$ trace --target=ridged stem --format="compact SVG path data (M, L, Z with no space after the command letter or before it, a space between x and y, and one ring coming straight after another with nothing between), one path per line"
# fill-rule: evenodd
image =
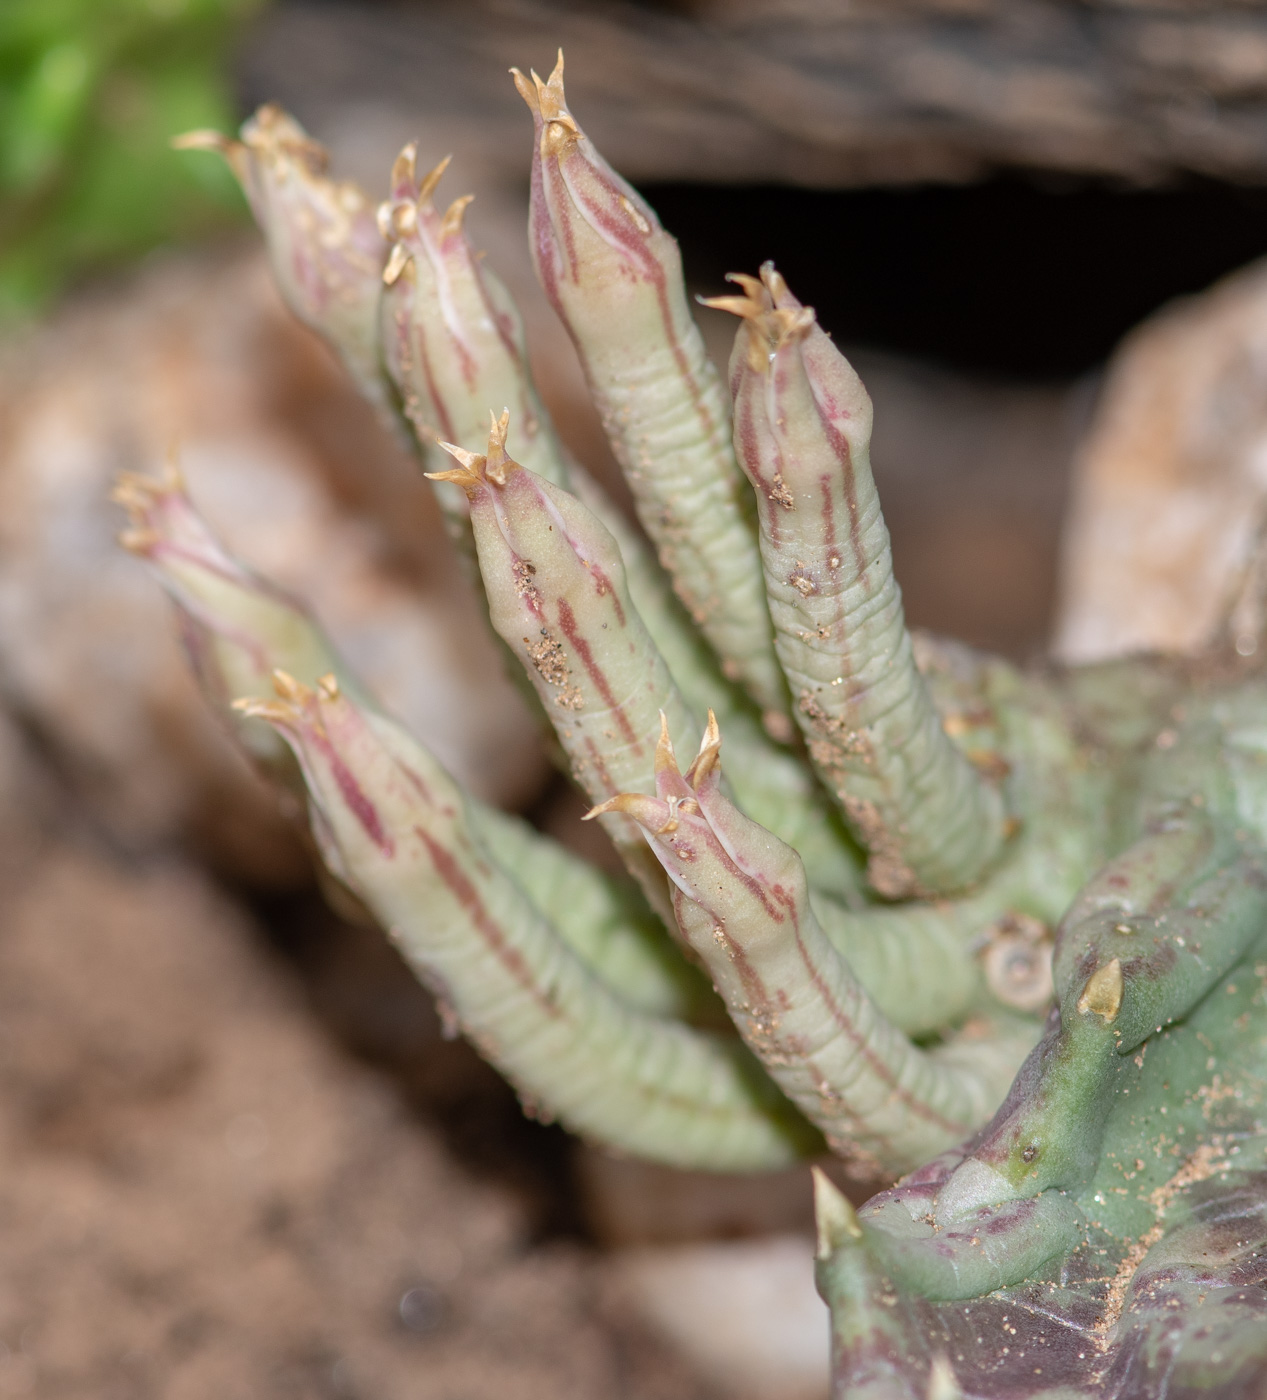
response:
M731 365L737 455L757 494L762 564L778 655L794 695L794 710L815 765L869 854L869 876L876 891L888 897L950 893L975 884L1000 856L1007 826L1002 795L949 740L915 663L891 561L889 540L869 464L871 402L851 368L768 264L760 280L742 278L745 295L711 302L743 317Z

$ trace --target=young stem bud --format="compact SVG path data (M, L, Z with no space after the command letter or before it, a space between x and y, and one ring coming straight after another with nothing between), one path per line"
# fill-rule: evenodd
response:
M595 803L627 789L650 791L660 712L667 713L674 732L684 737L694 728L688 709L629 598L618 546L604 527L575 497L519 466L506 453L507 415L493 425L487 456L444 444L461 466L441 476L463 487L469 500L472 526L493 627L522 663L570 761L575 780ZM671 928L673 921L662 876L631 821L614 814L604 823L621 854Z
M226 553L195 508L177 469L169 464L161 480L124 473L112 496L130 512L130 526L120 537L122 544L152 567L179 610L186 647L203 693L221 715L230 720L239 743L275 778L297 789L293 760L273 730L230 709L231 701L243 694L257 694L269 688L271 675L278 667L310 684L333 672L345 686L356 688L321 629L291 597Z
M464 229L464 213L471 196L455 199L442 214L433 203L433 194L449 162L447 158L421 178L416 171L416 146L404 147L392 170L392 197L378 208L378 228L393 248L382 278L381 329L384 364L400 395L404 411L437 470L442 469L434 445L444 440L474 451L486 441L489 409L509 405L515 434L509 448L519 462L559 486L568 484L561 452L529 374L521 319L505 287L474 250ZM465 498L452 488L441 496L450 505Z
M760 278L740 278L746 294L712 302L743 317L731 363L737 456L757 492L762 560L778 655L794 693L796 718L804 732L811 757L870 856L870 882L885 897L943 894L972 885L988 870L1002 848L1006 817L1001 797L947 737L913 656L892 566L889 542L868 460L872 405L856 374L817 325L813 311L797 302L770 263Z
M378 306L388 245L377 229L371 201L355 183L334 181L327 176L329 153L277 104L266 104L244 123L238 141L213 131L195 131L175 139L177 148L214 150L224 155L241 185L265 238L276 284L287 306L300 320L327 339L339 355L361 392L395 425L378 357Z

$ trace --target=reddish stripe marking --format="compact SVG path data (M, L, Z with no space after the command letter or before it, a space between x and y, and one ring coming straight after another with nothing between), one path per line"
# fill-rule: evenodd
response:
M563 177L558 157L551 157L548 167L554 201L551 208L553 226L552 231L556 236L561 237L566 260L569 279L574 282L578 282L579 264L575 246L575 239L570 210L572 201L570 192ZM557 247L557 242L551 246Z
M540 117L535 116L534 152L530 178L530 229L539 278L548 300L561 319L567 324L559 297L551 215L545 192L543 162L540 147L542 124Z
M772 892L776 901L785 907L791 920L801 960L815 989L838 1027L850 1040L878 1080L889 1088L896 1099L906 1105L918 1116L937 1124L953 1134L962 1133L963 1125L946 1119L899 1084L890 1068L875 1054L834 997L810 959L804 944L794 900L781 886L774 886ZM706 839L725 866L735 873L761 901L764 908L776 922L783 923L783 916L776 912L759 883L737 866L725 851L706 821L687 817L686 821L693 832L702 827ZM701 901L696 900L722 927L727 941L736 948L737 958L747 956L725 930L725 922ZM752 986L760 988L764 1006L773 1006L768 992L754 969ZM680 869L681 875L689 877L689 872Z
M430 363L425 335L419 326L417 338L419 360L430 398L439 419L439 427L446 440L452 442L454 438L454 429L446 407L437 389Z
M749 1005L757 1014L749 1019L764 1019L773 1024L782 1019L776 1016L777 1003L772 999L764 981L751 962L745 948L727 930L724 920L710 907L697 900L697 904L709 915L724 940L729 960L736 969L747 992ZM786 1036L770 1030L769 1040L775 1048L782 1047L782 1052L803 1061L820 1086L826 1082L821 1072L808 1056L801 1036ZM851 1124L866 1123L847 1103L839 1102L839 1109ZM869 1127L865 1130L881 1151L890 1149L889 1139ZM675 899L683 897L682 892L675 888ZM780 999L787 1000L780 988ZM761 1048L754 1046L759 1058Z
M453 297L453 279L449 266L455 248L467 254L467 275L472 275L469 246L460 230L457 235L440 240L435 237L436 229L443 220L433 209L412 241L415 248L415 258L420 255L425 256L432 269L432 274L437 284L442 284L448 294L451 306ZM460 332L460 327L455 326L445 314L445 297L438 290L436 300L451 343L458 359L463 379L469 389L474 389L477 380L478 366Z
M779 913L771 902L765 887L754 877L749 875L733 861L705 817L686 814L680 816L681 824L708 847L714 859L729 873L733 874L761 904L766 914L777 923L783 923L783 915ZM684 878L690 879L690 870L678 869ZM671 843L661 841L672 850Z
M757 392L752 386L754 375L745 372L741 397L736 399L736 428L742 464L754 487L762 520L773 546L778 549L780 542L779 519L780 509L770 498L771 484L762 476L760 445L753 400Z
M848 510L851 548L860 577L867 567L862 554L862 544L859 531L859 511L857 502L856 481L850 445L847 438L837 429L823 409L816 395L812 395L823 431L834 454L841 463L845 498Z
M454 343L456 352L459 359L462 376L468 390L472 391L476 388L478 379L478 364L462 340L451 333L451 339Z
M954 1136L962 1135L965 1125L945 1118L906 1089L899 1085L892 1071L871 1049L868 1043L829 991L807 953L798 923L793 920L798 951L804 966L835 1023L853 1044L879 1081L889 1088L896 1099L910 1109L915 1115L939 1126Z
M345 803L383 855L390 860L395 854L395 843L383 827L375 807L359 786L352 773L324 734L310 727L306 731L309 741L322 752L326 759Z
M650 251L629 215L622 210L619 215L591 201L585 201L583 211L587 218L610 234L630 259L639 265L645 280L654 285L658 305L667 340L695 411L703 426L706 438L711 441L718 430L718 425L702 399L699 386L676 336L669 302L665 270ZM574 147L574 151L601 187L614 197L617 209L624 191L616 181ZM633 227L636 234L631 238L628 231Z
M513 324L505 313L497 309L487 288L483 270L479 263L472 261L471 268L477 288L486 311L495 326L499 339L514 365L517 378L520 382L522 406L521 412L524 417L530 416L523 382L525 375L523 360L513 335Z
M422 799L430 805L435 805L434 801L427 786L421 776L408 765L397 758L396 763L399 770Z
M581 660L591 680L614 716L623 735L637 754L642 747L622 707L617 704L605 674L595 660L589 644L579 633L574 613L566 599L561 597L557 600L559 625Z
M823 501L824 540L828 559L833 556L839 557L838 552L832 483L830 476L824 474L820 479L820 490Z
M622 628L625 624L625 616L622 604L610 579L603 570L594 564L588 564L589 571L596 581L598 596L610 596L612 604L616 612L618 623Z
M503 931L488 912L475 887L462 871L450 852L433 839L425 830L416 826L414 832L425 846L437 873L468 914L473 924L497 959L520 985L551 1018L562 1018L563 1012L547 991L538 986L521 952L511 945Z

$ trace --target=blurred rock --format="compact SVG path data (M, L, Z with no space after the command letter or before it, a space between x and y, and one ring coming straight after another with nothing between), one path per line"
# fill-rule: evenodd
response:
M815 1290L813 1275L814 1242L811 1235L783 1234L756 1240L626 1251L614 1257L610 1267L620 1294L662 1336L671 1341L722 1394L759 1400L825 1400L829 1386L828 1357L829 1322L827 1309Z
M395 145L423 131L466 159L465 147L478 143L509 181L520 183L527 138L523 110L509 83L495 79L511 63L547 72L559 43L568 51L570 96L603 153L632 180L776 181L822 186L978 179L1003 168L1066 172L1153 183L1191 173L1253 183L1267 176L1267 16L1260 7L1222 0L1193 4L1062 0L683 0L662 6L618 0L478 0L378 5L291 0L266 14L243 58L243 79L253 101L281 99L322 132L354 112L395 111L407 127Z
M236 878L275 883L298 879L307 864L273 794L249 772L203 706L187 674L168 605L153 579L113 541L123 515L106 500L118 471L153 469L174 444L197 500L234 551L310 604L372 689L479 795L506 805L522 803L538 789L545 769L533 722L508 681L449 548L425 482L350 388L323 345L288 317L271 289L261 258L252 255L157 260L128 282L73 301L50 324L3 348L0 400L0 694L35 733L111 838L134 850L182 836Z
M1065 539L1057 652L1065 659L1083 661L1144 649L1192 651L1210 640L1221 619L1232 611L1234 628L1243 628L1237 647L1253 651L1261 616L1238 614L1235 605L1244 590L1246 565L1267 530L1267 263L1258 263L1226 279L1205 294L1175 303L1146 322L1126 340L1110 365L1095 418L1076 463L1069 523ZM1261 603L1245 596L1250 615L1261 611Z
M368 1397L407 1400L552 1400L561 1395L703 1400L703 1388L686 1367L627 1320L596 1309L602 1265L576 1244L532 1245L517 1195L498 1180L476 1181L456 1165L433 1126L409 1117L380 1078L333 1053L261 950L250 921L197 871L171 861L135 869L48 843L16 878L0 882L0 1378L0 1395L224 1400L228 1397Z

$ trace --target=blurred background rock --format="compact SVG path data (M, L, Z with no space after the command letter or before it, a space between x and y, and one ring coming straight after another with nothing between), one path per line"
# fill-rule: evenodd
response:
M1253 268L1192 296L1267 251L1267 5L1155 0L906 0L896 3L290 0L15 0L0 9L0 959L1 1231L11 1266L0 1290L0 1395L724 1396L821 1395L823 1318L808 1286L808 1186L801 1172L751 1180L680 1174L610 1158L522 1117L508 1088L462 1044L444 1040L429 1001L376 931L343 924L320 903L296 829L200 707L158 588L112 542L120 522L106 495L117 471L154 468L176 444L196 498L236 551L310 602L363 675L471 787L575 841L581 804L550 768L458 577L426 489L315 340L283 312L221 162L166 150L168 135L191 126L231 127L258 101L282 100L375 196L400 145L417 138L423 163L454 154L442 195L477 194L467 225L523 306L537 379L569 445L610 482L614 471L569 343L535 287L525 241L530 123L503 70L548 65L566 45L569 98L587 130L679 235L694 290L772 257L855 361L877 404L875 460L910 620L1019 657L1199 645L1223 611L1256 605L1242 566L1267 517L1267 273ZM710 347L724 360L732 331L724 315L700 313Z

